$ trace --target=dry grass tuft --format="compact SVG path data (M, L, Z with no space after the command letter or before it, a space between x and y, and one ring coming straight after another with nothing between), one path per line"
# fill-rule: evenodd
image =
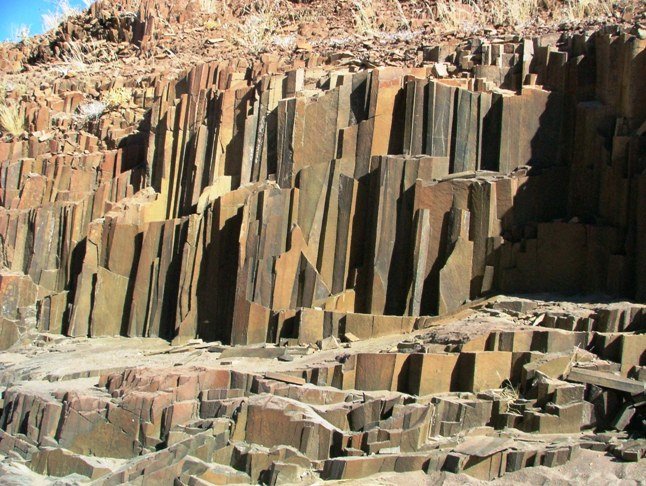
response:
M314 9L298 6L288 0L256 0L245 4L234 12L224 0L200 0L201 12L214 15L203 21L203 27L208 30L216 30L231 43L240 46L254 56L269 50L272 46L284 49L292 49L295 45L295 35L282 35L282 28L287 25L292 25L296 23L315 23L320 19Z
M499 390L494 390L493 393L495 397L506 404L505 412L517 412L513 407L513 403L518 400L520 396L519 392L511 383L507 378L503 382L503 388Z
M480 12L479 7L474 3L470 1L464 2L460 0L438 0L435 6L435 16L438 23L442 26L443 30L450 32L461 31L471 32L478 29L480 26L478 19Z
M24 43L28 43L31 33L30 25L22 24L17 26L13 25L11 27L11 31L10 38L13 42L20 43L20 42Z
M374 36L393 32L410 31L410 21L406 16L399 0L354 0L353 5L354 9L353 13L356 32L360 35Z
M609 0L566 0L561 10L561 19L564 20L576 21L594 17L603 17L612 15L613 2Z
M435 6L437 22L448 31L458 31L473 32L486 26L511 25L521 25L526 24L535 19L539 12L541 0L491 0L487 9L483 9L473 0L439 0Z
M2 131L15 137L20 136L24 131L25 127L24 118L21 113L18 105L10 104L6 105L2 104L0 107L0 127Z
M373 0L354 0L355 11L354 14L354 23L356 31L359 35L373 35L379 32L378 19L375 7Z
M116 50L102 48L100 41L93 40L88 42L71 41L67 43L65 50L60 57L63 62L63 66L55 66L55 69L61 72L64 76L70 71L77 71L81 72L86 70L90 65L96 62L109 62L117 59Z
M20 98L26 94L27 94L27 88L24 84L18 83L8 82L4 84L4 91L6 96L10 93L16 97Z
M44 32L48 32L57 28L60 24L69 18L81 14L80 10L72 6L68 0L57 0L54 2L54 10L45 13L41 15ZM88 6L87 1L84 5Z
M493 26L509 25L519 27L523 27L535 22L541 18L541 12L545 13L549 12L554 22L570 21L580 21L592 17L600 17L612 15L612 0L490 0L485 8L480 8L480 3L473 0L439 0L433 5L426 1L426 8L436 20L441 30L452 32L458 31L471 33L486 27Z
M240 21L237 25L237 30L236 37L232 40L253 54L256 55L268 49L281 27L281 19L279 15L281 7L280 0L264 1L248 7L248 12Z
M200 0L200 8L202 12L214 16L213 18L208 18L203 24L205 28L209 30L224 29L228 28L230 26L222 21L231 16L231 11L226 1L224 0Z
M200 0L200 8L202 12L211 14L216 13L220 13L224 9L228 8L225 0Z
M86 54L81 43L77 42L70 42L68 52L63 56L63 60L67 63L71 65L75 68L81 70L85 68L87 63L86 60Z
M274 36L272 40L272 45L285 50L293 50L296 45L296 37L293 35L287 35L285 36Z
M114 88L102 94L101 101L106 109L114 109L123 108L129 106L131 102L133 95L132 89L130 88L118 87L120 88Z
M399 23L399 30L410 30L410 22L406 16L399 0L389 0L389 4L390 4L395 13L396 18Z
M500 0L496 0L494 3L495 8L493 8L490 14L490 23L497 25L501 25L508 24L513 25L526 24L537 17L540 7L539 0L510 0L506 1Z
M98 120L101 116L106 110L107 106L104 102L94 100L87 103L82 104L78 106L77 111L74 118L81 123L85 123L91 121Z

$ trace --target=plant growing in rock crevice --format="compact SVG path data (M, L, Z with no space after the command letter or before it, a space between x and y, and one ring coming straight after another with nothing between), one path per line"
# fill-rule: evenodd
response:
M131 88L120 87L116 88L112 88L101 95L101 101L107 109L111 109L112 110L129 106L133 96L133 92Z
M84 51L84 47L78 42L69 42L68 45L67 51L61 55L63 61L67 64L74 70L78 71L82 71L86 69L87 65L87 61L86 54Z
M0 129L7 134L17 137L23 133L25 128L24 118L21 113L19 106L16 104L0 104Z

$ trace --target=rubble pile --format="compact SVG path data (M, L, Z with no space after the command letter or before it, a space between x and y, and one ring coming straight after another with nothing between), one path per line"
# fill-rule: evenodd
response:
M0 453L43 476L79 475L103 485L135 481L197 485L254 482L273 484L356 478L411 471L464 473L485 481L532 466L562 467L583 449L607 452L624 461L639 461L646 453L644 434L646 370L646 297L646 100L640 87L646 74L644 37L614 26L592 32L482 38L417 47L415 62L373 67L347 51L321 55L309 48L288 56L266 53L251 61L231 58L199 63L174 78L152 69L147 74L121 78L85 71L6 91L6 101L25 117L24 132L0 138L0 350L0 383L4 388L0 423ZM122 43L122 57L159 49L163 30L201 17L193 2L127 1L94 3L89 26L67 21L44 43L1 50L0 70L17 72L25 63L50 62L64 55L71 42ZM24 363L73 349L58 346L109 344L105 357L126 339L144 343L163 338L162 350L95 367L83 363L74 373L38 373L44 362ZM528 294L527 298L492 296Z

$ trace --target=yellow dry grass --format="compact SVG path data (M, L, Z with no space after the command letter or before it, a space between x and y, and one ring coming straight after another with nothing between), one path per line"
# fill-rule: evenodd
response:
M16 137L23 133L25 127L24 118L21 113L18 105L10 104L0 104L0 127L2 131L15 137Z
M132 88L118 87L120 88L114 88L102 94L101 98L101 102L109 109L116 109L125 107L129 106L133 96Z
M431 12L441 30L452 32L472 32L487 26L498 26L502 25L525 26L535 22L540 16L541 12L549 13L554 22L571 21L580 21L592 17L600 17L612 15L612 0L490 0L485 4L475 0L438 0L433 4L426 2L427 10Z

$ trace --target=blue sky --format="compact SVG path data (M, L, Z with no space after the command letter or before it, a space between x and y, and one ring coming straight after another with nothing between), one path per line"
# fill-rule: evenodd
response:
M42 33L43 28L41 15L47 12L56 10L56 0L0 0L0 41L7 40L11 40L12 33L14 28L23 24L29 27L32 35ZM74 7L80 8L84 8L83 0L69 0L69 4Z

